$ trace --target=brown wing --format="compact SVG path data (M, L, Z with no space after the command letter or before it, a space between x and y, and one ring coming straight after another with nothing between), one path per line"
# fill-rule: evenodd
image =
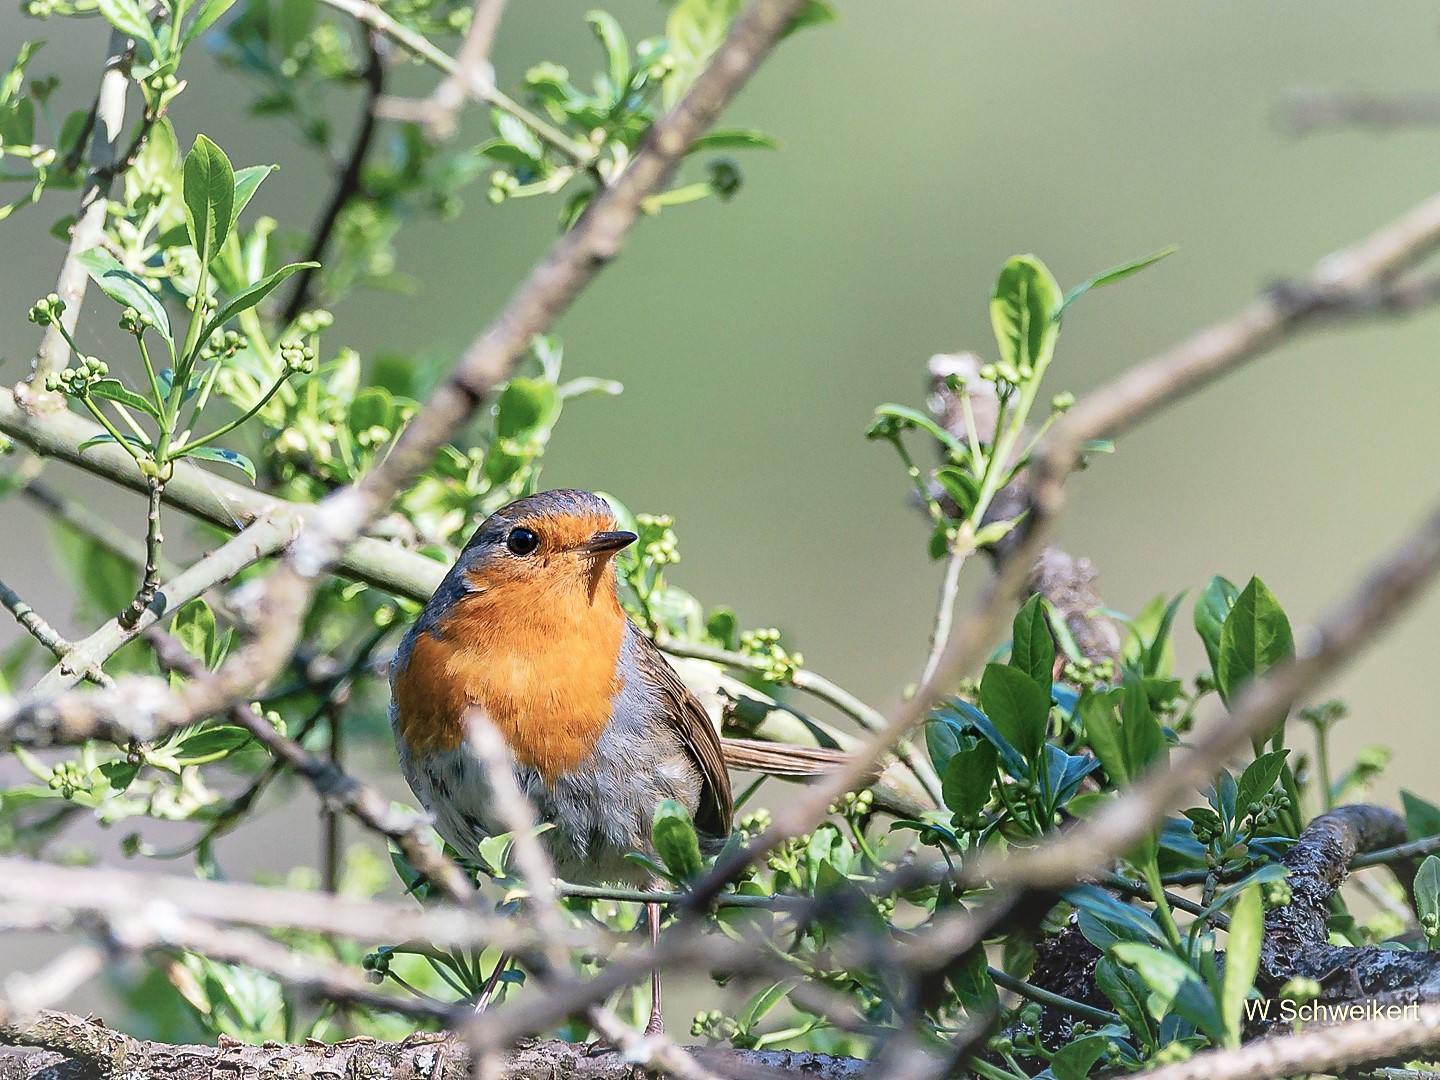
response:
M647 680L665 698L669 719L700 772L702 787L695 825L700 832L723 838L729 836L733 815L733 796L718 734L705 711L650 639L631 624L635 663Z
M724 761L728 767L767 773L784 778L796 778L825 775L839 770L850 762L852 755L837 749L772 742L750 739L722 737L721 745Z

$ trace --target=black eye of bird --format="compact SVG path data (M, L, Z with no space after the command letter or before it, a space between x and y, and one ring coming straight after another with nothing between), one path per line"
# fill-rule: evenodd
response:
M533 553L539 547L539 537L532 531L522 527L516 527L510 531L506 540L506 545L510 552L518 556L525 556Z

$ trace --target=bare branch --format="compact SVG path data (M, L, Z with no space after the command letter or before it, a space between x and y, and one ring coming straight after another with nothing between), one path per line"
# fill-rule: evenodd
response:
M31 369L31 384L43 392L46 376L63 368L70 355L67 333L73 336L86 292L89 274L76 257L100 243L106 219L108 198L117 174L111 167L116 160L123 133L132 49L127 35L113 30L107 46L107 56L95 104L89 174L82 191L80 207L57 282L55 292L65 304L60 326L48 326Z
M1305 136L1321 129L1351 127L1382 131L1411 127L1431 128L1440 123L1440 94L1420 93L1405 95L1388 95L1368 92L1312 91L1294 93L1277 109L1276 120L1282 129L1295 136Z
M385 117L416 122L425 126L433 139L447 139L454 131L461 108L470 99L484 99L486 93L494 89L495 73L489 58L492 44L506 0L476 0L467 34L455 61L455 70L438 85L428 98L421 100L385 97L377 103L379 113Z
M19 624L58 659L63 662L75 651L76 645L61 635L12 589L0 580L0 602L15 618ZM113 686L113 680L96 665L88 663L79 670L79 674L101 686Z

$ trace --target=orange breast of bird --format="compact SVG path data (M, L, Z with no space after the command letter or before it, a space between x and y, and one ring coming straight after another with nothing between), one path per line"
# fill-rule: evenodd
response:
M623 682L618 663L625 618L614 595L586 596L556 580L555 588L533 578L512 584L490 573L437 619L432 629L415 637L407 663L394 676L397 727L412 756L421 757L458 748L466 739L466 712L474 707L483 710L508 744L518 766L534 768L548 785L581 766L610 722L614 702Z

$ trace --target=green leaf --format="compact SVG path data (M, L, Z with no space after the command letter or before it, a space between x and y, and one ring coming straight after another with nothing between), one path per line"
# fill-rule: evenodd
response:
M167 342L172 342L172 333L168 315L163 303L146 282L123 267L108 251L98 247L79 254L77 258L89 275L108 296L123 307L131 307L141 314L150 316L156 329Z
M590 10L584 17L605 51L607 58L607 71L615 98L617 102L627 92L631 77L629 50L625 35L618 21L609 13L599 10Z
M207 264L217 254L230 229L235 198L235 178L230 162L221 149L204 135L198 135L183 164L183 193L188 232L198 259Z
M119 380L112 378L105 378L92 383L87 392L92 396L114 401L158 419L160 414L156 405L140 395L126 388Z
M75 595L82 601L81 610L88 616L108 618L128 606L134 595L138 575L129 562L98 541L64 524L57 524L54 533L54 549L57 559L73 586Z
M508 382L497 400L495 431L498 438L526 441L539 432L548 430L558 416L560 406L557 391L553 384L542 380L516 377Z
M980 490L978 484L968 470L957 466L946 466L937 471L935 475L936 480L955 503L961 520L968 519L972 515L980 497Z
M272 165L246 167L235 172L234 187L234 195L230 223L232 230L236 221L260 185L269 174L277 170L278 166ZM233 3L235 0L225 0L225 4Z
M1043 601L1039 594L1034 594L1022 607L1013 622L1010 665L1028 674L1048 695L1051 687L1056 651Z
M170 632L175 636L192 656L209 666L216 648L218 629L214 613L203 599L195 599L183 606L173 621Z
M26 41L21 44L15 61L0 80L0 106L5 105L17 97L23 85L25 69L33 57L44 45L44 41Z
M1156 1021L1173 1012L1189 1020L1213 1038L1221 1038L1223 1025L1216 1012L1213 998L1199 977L1188 965L1164 950L1138 942L1120 942L1110 947L1109 953L1112 957L1135 971L1150 992L1145 1006Z
M231 751L244 746L251 741L250 733L244 729L233 725L221 725L204 729L184 739L176 746L174 751L177 762L182 765L205 763L226 755Z
M838 14L832 6L823 0L807 0L807 2L791 21L781 36L781 40L801 30L838 21Z
M1127 764L1131 777L1137 777L1157 759L1167 755L1167 746L1162 728L1154 714L1142 683L1136 679L1126 679L1121 706L1123 737Z
M1085 281L1068 292L1053 316L1058 319L1062 312L1081 296L1090 290L1119 282L1145 269L1179 250L1177 245L1171 245L1149 255L1107 270Z
M708 151L746 149L779 149L781 145L778 139L759 131L751 129L716 129L698 138L692 143L688 153L694 153Z
M183 32L181 42L183 48L204 32L226 13L236 0L202 0L194 12Z
M680 881L693 880L704 869L693 822L686 808L675 800L665 799L657 807L652 824L652 843L672 875Z
M945 805L959 819L966 822L976 820L990 799L998 768L998 752L988 741L980 741L974 747L954 753L949 759L943 775L942 795Z
M98 0L98 11L116 29L134 39L150 46L153 55L159 60L162 54L151 23L142 4L136 0Z
M1221 1009L1227 1047L1234 1049L1240 1045L1244 1022L1244 1005L1253 986L1259 963L1264 930L1263 923L1263 907L1259 884L1252 884L1242 891L1231 912L1221 994Z
M248 457L231 450L209 446L201 446L186 451L183 456L221 463L242 470L253 484L256 479L256 468Z
M1057 1050L1051 1058L1050 1069L1057 1080L1086 1080L1094 1066L1106 1052L1111 1041L1110 1036L1095 1034L1071 1040Z
M942 718L932 718L925 723L925 735L928 753L937 773L943 777L953 756L960 750L959 733L956 725Z
M198 339L202 343L207 341L214 331L222 327L230 319L259 304L287 278L299 270L309 267L318 267L318 262L288 263L262 281L247 288L224 303L202 330Z
M892 439L904 430L915 429L926 431L947 448L957 453L964 453L966 448L951 434L929 417L912 408L892 403L885 403L875 409L875 417L866 432L866 437L872 439L881 438Z
M288 57L309 34L314 23L316 11L316 0L275 0L270 9L270 31L273 44L282 57Z
M1412 841L1440 835L1440 807L1407 790L1401 789L1400 794L1406 819L1407 839Z
M1078 706L1088 745L1094 751L1114 785L1124 787L1133 779L1116 711L1116 707L1122 691L1115 689L1107 691L1085 694Z
M990 307L992 324L999 348L1000 358L1020 371L1022 377L1039 379L1052 356L1058 333L1052 314L1061 302L1061 294L1058 284L1048 269L1033 255L1013 256L1003 267L995 286Z
M1270 791L1283 772L1288 754L1288 750L1279 750L1260 755L1244 770L1237 783L1237 806L1242 814L1260 802L1262 797Z
M1253 577L1238 597L1226 618L1220 634L1218 662L1215 673L1219 690L1226 703L1230 703L1244 682L1273 666L1294 656L1294 641L1289 621L1278 601L1259 578Z
M1048 733L1050 697L1024 672L1002 664L990 663L982 676L979 695L981 708L1003 737L1029 761L1036 761Z
M1222 627L1240 591L1227 578L1217 575L1212 577L1197 600L1194 611L1194 626L1205 647L1213 673L1218 668L1219 646Z
M1416 875L1414 886L1416 909L1423 929L1427 923L1435 930L1425 929L1426 939L1431 951L1435 951L1440 939L1440 857L1431 854L1422 863Z

